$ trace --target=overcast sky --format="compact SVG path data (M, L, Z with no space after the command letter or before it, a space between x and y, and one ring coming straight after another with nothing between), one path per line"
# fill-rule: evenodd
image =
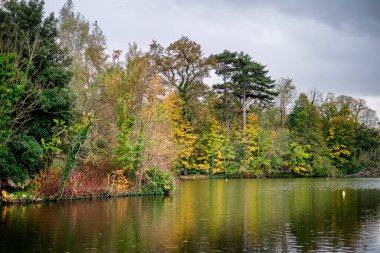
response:
M251 55L253 59L265 65L273 79L284 77L292 77L299 91L306 92L315 88L321 91L354 96L366 99L369 105L380 114L380 1L374 0L277 0L261 1L247 0L122 0L74 0L75 9L92 22L96 20L106 36L109 52L113 49L121 49L125 51L128 47L128 43L135 42L143 49L147 49L153 39L165 46L184 35L202 45L205 55L218 53L225 49L232 51L242 51ZM65 1L45 0L47 12L58 12Z

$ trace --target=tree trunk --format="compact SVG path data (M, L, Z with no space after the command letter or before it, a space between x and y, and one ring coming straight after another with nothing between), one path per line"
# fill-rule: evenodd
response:
M226 79L224 76L224 88L225 104L225 118L226 122L227 136L228 141L230 141L230 125L229 110L228 99L227 94L228 96L228 91L226 85Z
M284 127L285 123L285 114L286 114L285 110L286 110L284 101L281 101L280 104L280 127Z
M245 137L246 134L246 126L247 122L246 107L246 87L244 83L243 88L243 100L242 104L243 110L243 131Z

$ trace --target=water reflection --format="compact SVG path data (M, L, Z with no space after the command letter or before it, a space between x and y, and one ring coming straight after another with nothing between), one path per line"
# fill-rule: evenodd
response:
M0 252L103 252L209 252L296 251L339 251L343 252L358 251L367 251L380 252L380 179L266 179L238 180L218 180L184 181L175 194L168 197L137 197L106 200L20 206L2 206L0 212Z

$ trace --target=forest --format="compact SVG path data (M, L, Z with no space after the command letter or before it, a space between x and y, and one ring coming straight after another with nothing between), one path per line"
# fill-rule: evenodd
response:
M319 92L318 88L305 93L299 93L292 78L288 77L272 80L268 67L245 52L225 51L205 56L200 45L184 35L167 46L153 40L148 50L142 50L134 43L126 45L127 51L107 50L106 38L97 22L92 22L76 11L71 0L64 4L57 17L44 11L44 2L39 0L9 0L0 4L0 171L3 199L18 198L63 198L83 196L110 196L130 194L163 194L173 190L180 176L202 175L220 177L336 177L363 173L376 174L380 169L380 138L379 121L374 110L369 108L365 100L343 95ZM22 193L10 195L11 188L23 189Z

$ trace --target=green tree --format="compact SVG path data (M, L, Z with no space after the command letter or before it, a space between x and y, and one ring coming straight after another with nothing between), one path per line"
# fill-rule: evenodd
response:
M25 90L26 80L24 75L19 69L16 65L17 54L0 54L0 84L1 82L0 91L0 145L2 146L7 144L11 137L12 133L12 119L22 95Z
M127 102L124 100L120 100L120 112L118 128L119 128L118 140L118 144L116 148L115 159L121 168L127 171L136 172L134 169L134 165L136 156L134 155L135 145L132 134L135 123L135 116L127 114Z
M344 172L348 172L353 169L353 160L355 153L354 147L355 141L355 124L353 120L342 116L338 116L330 120L329 129L329 134L327 138L327 144L329 149L329 153L334 165L340 170Z
M291 153L291 158L295 174L325 176L334 172L329 161L326 157L328 157L328 151L326 143L324 139L323 130L322 119L316 107L312 104L303 92L295 103L293 110L288 117L286 124L290 131L293 138L293 141Z
M7 166L23 172L18 176L7 172L2 176L15 177L20 180L42 168L41 154L43 150L41 144L41 140L51 141L53 134L54 119L66 121L69 125L72 120L72 109L73 97L68 85L72 73L68 70L69 62L57 41L58 36L57 21L52 13L44 18L43 1L34 0L30 1L19 1L11 0L3 3L0 8L0 52L7 53L17 53L16 65L19 70L24 73L26 80L24 87L24 91L20 96L18 106L12 114L12 128L13 136L6 148L12 155L7 158Z
M334 165L343 173L353 173L363 169L377 167L379 163L379 157L377 156L379 144L377 124L378 120L374 112L367 106L365 101L361 99L357 99L347 96L340 96L336 98L333 94L329 94L325 99L321 107L324 123L324 130L330 153L330 157Z
M303 92L299 97L294 106L293 110L288 117L287 122L287 126L290 130L293 136L299 141L303 144L309 144L313 146L321 146L324 142L322 132L322 120L320 115L316 107L310 103L306 95Z
M226 50L220 54L213 56L217 63L216 73L223 77L223 84L217 85L213 88L224 93L225 107L227 108L229 100L229 94L232 93L233 95L241 100L243 116L243 130L246 131L247 119L247 109L249 102L254 103L258 105L265 106L271 103L277 94L274 90L275 85L273 83L274 81L268 76L268 72L265 68L265 66L253 61L251 56L242 52L239 53Z
M243 120L243 126L244 132L246 131L247 119L247 105L250 100L259 105L265 106L272 102L277 93L273 90L275 86L273 83L274 81L267 75L268 71L265 70L265 66L252 60L251 56L242 52L237 55L236 61L235 59L234 64L234 73L232 77L233 83L233 91L234 95L238 97L242 102Z
M230 141L231 124L231 120L232 114L231 110L233 99L233 95L232 82L231 78L233 74L233 64L237 56L237 52L231 52L225 49L222 53L212 56L216 62L216 74L222 77L223 83L213 85L213 90L220 94L223 101L224 110L223 115L224 120L227 130L227 137Z
M357 160L356 167L359 170L379 170L380 166L380 133L378 129L374 128L367 127L361 123L357 128L355 135L355 144Z
M290 168L293 173L297 175L308 176L313 175L312 160L311 145L308 144L304 145L295 142L291 144L290 155Z

